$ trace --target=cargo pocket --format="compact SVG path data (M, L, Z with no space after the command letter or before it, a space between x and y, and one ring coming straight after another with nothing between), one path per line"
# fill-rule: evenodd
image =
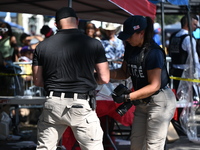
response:
M100 124L98 117L94 114L95 115L92 115L86 118L86 123L88 127L88 131L86 133L87 137L92 141L97 141L102 140L103 136L103 132L101 127Z
M75 108L73 107L69 109L70 116L71 118L71 123L70 121L71 126L80 126L82 124L86 117L90 112L91 111L85 108Z
M53 123L57 122L58 123L60 119L59 120L60 116L59 118L60 114L60 109L59 104L51 102L45 102L43 109L43 120L48 123Z

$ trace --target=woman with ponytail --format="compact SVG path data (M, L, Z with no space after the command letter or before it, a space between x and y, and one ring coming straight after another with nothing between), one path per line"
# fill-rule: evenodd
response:
M131 140L131 150L164 150L164 147L168 129L169 124L174 114L176 106L176 99L174 94L168 86L169 78L165 63L166 63L164 50L157 45L153 39L154 30L153 29L153 22L150 17L138 16L131 16L124 22L123 31L119 34L118 38L126 42L124 60L121 68L110 71L112 79L126 79L131 76L134 91L126 95L123 102L129 102L133 104L136 108L134 114L134 118L132 127ZM114 100L117 97L113 97Z

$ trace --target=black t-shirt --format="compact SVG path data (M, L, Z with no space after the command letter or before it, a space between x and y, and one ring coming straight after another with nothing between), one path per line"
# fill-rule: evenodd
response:
M138 47L133 47L129 44L127 44L125 51L124 60L127 62L129 71L132 79L133 86L135 89L136 90L141 88L147 85L148 83L147 70L151 70L156 68L160 68L162 69L161 76L161 88L167 85L168 81L168 75L165 64L165 56L163 50L161 50L156 43L151 43L151 45L148 49L144 54L143 60L141 59L142 57L141 56L142 48Z
M146 55L145 66L146 70L151 70L157 68L162 68L164 64L164 61L163 60L165 59L162 51L157 48L152 48L148 53L147 57ZM130 56L134 56L139 55L140 51L141 53L142 48L140 47L132 47L131 45L127 45L126 48L124 58L128 63L128 59L130 59Z
M77 29L67 29L63 30L60 30L54 35L46 39L37 46L35 52L34 51L33 65L43 66L43 77L45 86L44 87L46 91L74 92L79 93L85 93L96 88L97 84L94 75L94 70L95 64L101 63L107 61L104 49L101 43L97 40L89 37Z

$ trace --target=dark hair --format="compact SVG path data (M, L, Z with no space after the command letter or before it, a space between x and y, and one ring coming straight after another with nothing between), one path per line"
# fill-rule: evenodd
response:
M88 25L91 24L93 29L96 30L96 28L95 24L91 23L92 22L87 22L85 26L85 32L84 30L85 34L87 34L86 31L88 29ZM94 36L95 38L96 34L95 32L93 36Z
M92 25L95 30L96 28L95 24L91 23L92 22L87 22L85 28L86 30L87 28L87 27L90 23Z
M47 34L51 29L48 25L44 25L40 30L40 33L43 34Z
M13 36L12 30L10 25L7 23L6 24L6 25L8 29L8 34L9 36Z
M145 29L144 40L143 45L148 44L150 44L152 42L154 34L153 21L150 17L146 17L147 23L147 27ZM142 31L137 31L140 32Z
M20 37L20 40L23 44L23 40L27 38L25 37L31 36L29 34L23 33L22 33Z
M12 30L11 26L7 23L5 22L1 22L0 25L1 27L4 23L8 29L8 31L7 31L9 36L13 36Z
M186 15L182 17L180 23L181 21L181 25L182 29L187 23L188 25L188 15ZM198 22L198 18L197 15L193 14L190 14L190 18L193 19L197 20Z

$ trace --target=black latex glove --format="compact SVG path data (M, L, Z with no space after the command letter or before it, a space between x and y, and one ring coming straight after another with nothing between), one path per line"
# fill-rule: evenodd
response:
M120 95L122 96L117 96L113 94L112 95L113 100L117 103L121 103L126 101L126 97L128 97L124 94Z

